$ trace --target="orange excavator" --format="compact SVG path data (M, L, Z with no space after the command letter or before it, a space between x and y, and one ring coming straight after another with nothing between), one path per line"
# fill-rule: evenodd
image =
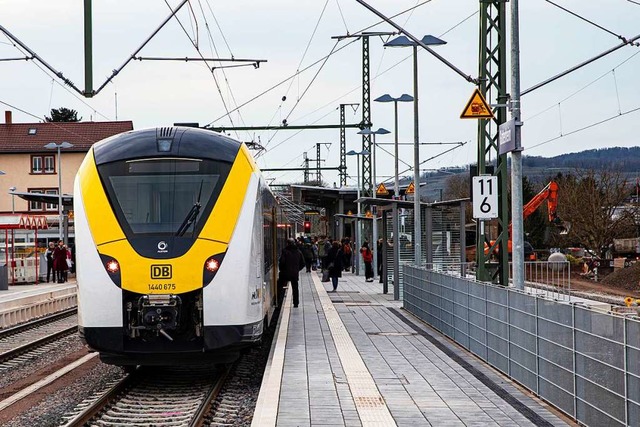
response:
M559 185L555 181L551 181L523 207L523 220L529 216L545 201L547 201L548 215L550 223L559 229L560 234L566 234L570 231L571 223L562 220L557 216L558 196ZM525 261L535 261L537 256L528 242L524 242L525 250ZM512 251L512 242L511 238L512 232L512 222L509 225L509 231L508 250L510 255ZM489 248L494 246L495 241L492 240L489 245L485 242L485 255L489 255Z

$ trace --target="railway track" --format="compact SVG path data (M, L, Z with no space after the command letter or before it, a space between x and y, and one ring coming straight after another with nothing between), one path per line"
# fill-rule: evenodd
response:
M57 345L56 341L61 338L77 332L77 309L71 309L66 311L0 331L0 372L13 367L41 354L45 353Z
M64 426L71 427L88 425L95 426L201 426L212 403L216 398L224 383L228 373L228 369L208 367L176 368L140 368L113 385L104 393L79 405L77 413L67 417Z

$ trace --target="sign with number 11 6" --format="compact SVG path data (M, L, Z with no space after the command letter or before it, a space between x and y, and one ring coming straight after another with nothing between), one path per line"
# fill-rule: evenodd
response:
M474 176L472 182L473 208L473 217L477 219L490 219L498 217L498 199L497 176Z

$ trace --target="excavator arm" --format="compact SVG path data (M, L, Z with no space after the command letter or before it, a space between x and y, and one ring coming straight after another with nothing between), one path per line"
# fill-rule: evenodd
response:
M549 221L554 225L560 229L560 234L566 234L570 231L571 224L563 221L557 216L558 194L559 185L555 181L551 181L523 207L523 220L529 216L545 201L547 201L548 215ZM510 235L512 227L510 223L509 227Z

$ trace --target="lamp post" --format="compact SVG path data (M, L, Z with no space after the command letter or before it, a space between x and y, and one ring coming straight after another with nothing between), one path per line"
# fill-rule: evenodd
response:
M395 127L394 150L394 197L399 200L399 170L398 163L399 159L398 142L398 102L410 102L414 100L412 96L407 94L403 94L399 97L395 98L388 94L384 94L373 101L380 102L394 102L394 123Z
M366 128L358 132L358 134L367 135L373 135L372 154L372 173L374 186L373 193L373 199L377 197L376 161L375 150L376 152L376 135L388 134L391 132L383 128L380 128L373 132L370 128ZM371 247L372 253L376 247L377 248L378 233L377 232L377 209L372 208L373 219L372 230L372 238ZM377 271L377 254L373 259L372 265L374 273L374 278Z
M15 194L11 194L12 196L12 214L15 213ZM16 187L14 186L13 186L9 188L9 191L12 193L16 191Z
M417 43L404 36L400 36L384 44L385 47L404 47L409 46L413 47L413 55L414 111L414 185L415 189L414 198L414 261L416 265L421 265L421 226L420 203L420 187L419 156L419 126L418 103L418 68ZM439 45L446 44L446 42L431 35L426 35L420 41L426 45Z
M58 204L59 218L59 239L64 241L65 245L69 243L67 240L68 236L63 236L63 224L64 220L63 216L62 195L62 181L61 177L62 173L61 168L61 148L70 148L74 146L74 145L66 141L59 144L52 142L45 145L44 148L49 149L57 149L58 171L58 190L59 200Z
M345 154L348 156L357 156L357 199L360 200L360 192L361 188L360 179L360 155L367 155L371 154L366 150L363 150L359 152L353 151L355 150L351 150ZM356 230L356 250L359 250L361 244L360 239L361 235L360 230L360 202L357 202ZM360 274L359 273L359 257L356 257L356 275Z

